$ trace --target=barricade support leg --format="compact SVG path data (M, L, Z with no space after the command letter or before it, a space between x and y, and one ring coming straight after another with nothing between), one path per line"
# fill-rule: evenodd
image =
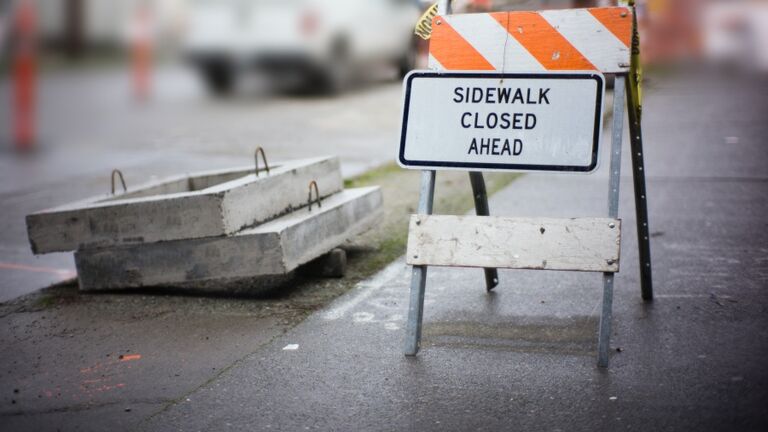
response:
M406 328L406 336L404 352L406 356L414 356L419 352L423 317L423 311L425 290L427 270L427 266L413 266L412 273L408 318ZM434 170L424 170L422 174L418 210L418 214L431 214L433 205L436 173Z
M603 273L603 293L601 313L599 325L598 350L598 367L604 368L608 366L610 345L612 312L613 292L614 273Z
M481 216L490 216L486 186L482 172L469 172L470 181L472 188L476 212L476 215ZM486 290L490 291L498 285L498 271L494 268L484 268L486 286Z
M629 120L629 130L633 171L633 177L639 253L641 291L643 300L649 301L653 299L651 259L649 240L650 236L647 205L647 198L644 166L643 147L639 113L635 111L632 93L628 90L627 104Z
M625 76L617 75L615 79L613 106L613 118L611 141L611 147L609 171L608 209L609 217L618 218L622 144L624 118ZM598 336L598 367L608 367L611 330L612 308L614 273L603 273L603 294Z

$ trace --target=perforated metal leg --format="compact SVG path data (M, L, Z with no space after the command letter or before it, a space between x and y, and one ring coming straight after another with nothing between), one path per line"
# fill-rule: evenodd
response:
M479 216L490 216L486 187L482 172L469 172L470 182L472 187L476 213ZM490 291L498 285L498 271L494 268L484 268L486 286L486 290Z
M644 164L642 136L639 116L633 108L632 92L627 91L627 100L629 123L629 128L633 173L633 179L638 240L641 287L642 298L647 301L653 300L652 277L650 243L650 234L647 205L647 199Z

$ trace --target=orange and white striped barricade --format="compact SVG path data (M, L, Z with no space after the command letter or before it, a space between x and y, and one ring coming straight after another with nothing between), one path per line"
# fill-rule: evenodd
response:
M652 300L650 254L643 160L636 92L629 91L634 27L633 7L613 7L525 12L507 12L449 15L450 0L442 0L432 20L428 71L414 71L406 77L402 128L398 160L401 167L423 170L418 213L411 216L406 260L413 268L405 348L405 355L417 355L420 345L427 266L484 267L488 291L498 283L496 268L602 272L604 286L598 340L598 367L608 366L614 274L619 271L621 221L618 212L624 102L628 104L640 251L643 299ZM598 164L605 82L603 74L615 74L609 180L608 217L570 219L489 217L482 170L592 172ZM431 215L437 169L469 170L478 216ZM423 37L430 31L428 23L419 25L418 32Z

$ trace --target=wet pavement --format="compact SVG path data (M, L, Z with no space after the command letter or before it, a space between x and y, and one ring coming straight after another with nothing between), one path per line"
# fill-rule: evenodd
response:
M127 388L110 389L110 399L100 406L39 402L36 382L55 382L61 371L54 358L65 346L70 356L82 348L85 361L93 358L84 347L66 345L66 328L45 337L35 337L35 324L15 317L15 352L4 361L0 421L9 430L311 430L552 430L721 430L760 431L768 428L768 375L764 360L768 354L768 176L765 138L768 134L768 79L757 77L704 74L651 75L646 90L644 128L655 299L644 303L640 295L628 146L625 140L619 217L623 219L621 272L616 275L610 368L596 368L596 338L602 288L601 274L500 270L500 286L487 295L480 269L429 269L427 285L423 347L416 359L402 356L410 271L401 259L294 327L274 326L268 315L238 320L242 304L199 310L185 324L162 327L162 314L125 328L141 347L122 347L96 367L93 378L86 366L82 380L107 378L107 387L127 382ZM607 133L599 171L592 175L526 175L491 197L491 214L518 216L604 216L607 212ZM178 352L180 360L193 358L198 370L183 387L158 389L159 375L176 373L172 362L153 363L153 350ZM24 344L51 346L47 377L27 377L33 392L24 398L13 392L16 374L38 349ZM201 342L204 337L241 339L246 348ZM95 338L110 335L118 345L122 326L92 331ZM133 297L140 315L141 297Z
M768 424L768 374L764 366L768 348L766 283L768 279L768 182L765 147L768 81L702 76L651 79L645 106L646 159L656 300L650 303L641 301L627 147L624 153L620 216L624 220L621 271L616 278L611 363L607 371L596 368L596 334L601 295L601 275L563 272L502 271L495 293L485 294L481 271L474 269L430 269L428 275L423 349L416 359L404 358L402 350L409 281L409 269L400 261L248 358L227 373L144 423L146 429L208 430L215 429L268 430L764 430ZM503 215L581 216L606 214L606 157L599 172L591 176L527 175L493 197L490 211Z

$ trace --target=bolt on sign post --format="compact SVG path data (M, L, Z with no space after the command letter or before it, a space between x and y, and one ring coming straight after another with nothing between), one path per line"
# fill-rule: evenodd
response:
M417 355L420 345L427 266L479 267L485 270L487 291L498 285L497 268L603 272L603 300L598 335L598 367L608 366L614 274L619 271L621 227L618 211L624 105L626 99L630 117L636 202L642 273L647 268L647 276L641 280L643 299L651 300L650 254L643 165L636 95L626 77L631 73L630 53L636 41L633 7L622 7L449 15L450 1L442 0L436 14L425 15L416 28L421 37L430 40L429 71L412 71L404 81L404 103L398 162L404 168L423 170L418 214L411 216L406 259L413 267L405 355ZM606 73L615 75L609 176L607 217L571 218L566 219L490 217L481 170L589 173L598 168ZM470 171L477 216L452 216L432 215L436 169L457 169ZM423 22L432 16L431 26Z
M37 56L36 38L37 26L37 12L34 0L21 0L15 8L11 25L12 51L13 111L13 123L15 147L19 151L24 152L32 150L37 139L36 130L36 90Z

